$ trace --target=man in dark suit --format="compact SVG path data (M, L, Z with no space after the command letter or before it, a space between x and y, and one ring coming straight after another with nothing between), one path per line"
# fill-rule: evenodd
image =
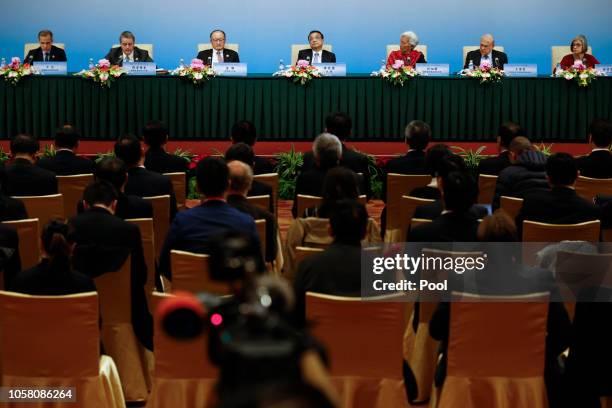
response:
M177 207L176 200L171 180L168 177L146 169L143 165L144 161L142 147L138 138L132 135L127 135L120 138L115 144L114 149L115 155L125 163L128 168L128 179L124 190L126 195L134 195L140 197L148 197L166 195L170 195L170 219L173 219L177 211Z
M227 163L236 160L241 162L253 168L254 164L254 154L252 148L245 143L235 143L225 152L225 159ZM252 180L250 188L248 191L247 196L255 196L268 195L271 199L269 208L269 212L273 212L274 204L272 201L273 190L270 186L256 180Z
M75 269L94 278L103 274L118 271L129 255L131 258L131 297L132 323L136 336L145 347L152 350L152 318L147 307L144 287L147 279L147 271L139 228L115 216L117 197L114 187L105 181L98 181L89 185L84 192L85 212L74 217L69 222L73 232L70 238L76 244L73 254L73 264Z
M610 121L603 119L596 119L590 124L589 141L593 146L591 153L587 156L581 157L577 159L577 166L581 176L593 178L612 178L612 155L609 149L612 142L612 125Z
M505 168L511 165L508 147L513 138L524 134L524 132L520 126L513 122L505 122L500 126L497 138L497 142L499 155L483 159L479 162L478 169L478 174L497 175Z
M30 50L24 59L25 63L39 62L43 61L62 62L66 62L67 60L65 51L62 49L53 45L53 33L49 30L41 30L38 34L38 39L40 46L37 48Z
M323 49L324 40L324 36L319 30L314 30L309 33L308 38L310 49L299 50L297 60L305 60L312 64L319 63L336 63L336 57L334 53Z
M5 193L10 196L32 196L56 194L58 190L56 177L54 173L36 166L36 155L40 147L38 140L31 136L24 134L20 134L11 140L10 148L13 158L13 162L5 167L3 176L2 185Z
M225 48L226 36L224 30L217 29L210 32L210 41L212 48L201 51L198 53L197 58L203 61L205 64L210 65L214 63L240 63L238 52Z
M6 195L0 190L0 222L4 221L19 220L28 218L27 211L24 204L21 200L15 199Z
M4 285L4 290L9 290L13 280L21 270L21 265L19 249L19 238L16 230L4 224L0 224L0 269L3 273Z
M149 170L159 173L185 172L186 174L189 170L189 162L186 160L173 154L169 154L165 149L168 139L168 130L164 123L159 121L151 121L145 127L143 131L144 137L144 142L148 147L145 156L144 166Z
M252 122L245 120L238 120L233 126L231 132L231 139L233 144L240 143L245 143L253 149L257 139L256 129ZM253 168L254 174L262 174L275 173L276 171L274 164L269 160L263 157L255 155L254 158L254 164Z
M119 40L121 46L113 48L112 47L105 57L112 65L117 65L122 66L124 61L127 62L153 62L152 58L149 56L148 51L141 49L135 46L135 35L129 31L125 31L121 33Z
M53 172L57 175L66 175L89 174L93 173L95 165L93 161L76 155L75 152L78 147L80 135L77 129L70 124L65 124L56 131L54 144L56 149L56 153L54 157L43 157L37 162L38 166Z
M480 47L478 50L474 50L467 53L464 68L467 69L471 61L474 67L482 67L485 63L492 67L503 69L504 65L508 63L508 57L504 52L498 51L493 49L495 45L494 39L491 34L484 34L480 40Z

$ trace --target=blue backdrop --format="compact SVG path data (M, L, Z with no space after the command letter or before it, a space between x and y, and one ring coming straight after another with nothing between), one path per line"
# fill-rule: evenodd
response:
M478 44L480 34L490 32L495 35L497 44L504 46L511 62L538 63L540 73L549 73L551 66L550 46L568 44L574 35L582 33L587 36L597 58L603 63L612 63L612 0L555 1L543 0L480 1L466 0L401 1L397 0L340 0L306 2L274 0L177 0L112 0L92 1L58 0L54 1L32 0L2 0L0 19L0 56L7 58L17 55L23 58L23 44L36 41L36 34L42 27L54 31L55 42L65 42L69 60L69 71L75 71L85 67L89 58L102 58L123 30L133 30L139 42L155 44L154 55L159 67L176 68L180 57L187 61L195 56L197 43L207 42L211 28L221 27L227 32L227 42L239 43L241 61L249 63L249 73L268 73L276 70L280 57L289 62L291 43L305 43L308 31L315 28L324 31L326 42L332 44L339 62L346 62L350 73L366 73L378 68L385 55L385 45L398 42L401 31L414 30L428 47L429 62L450 64L453 71L461 69L462 45Z

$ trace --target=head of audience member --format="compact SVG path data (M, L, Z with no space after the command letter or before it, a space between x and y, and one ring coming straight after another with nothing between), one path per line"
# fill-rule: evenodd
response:
M124 55L130 55L133 53L135 45L135 37L133 33L129 31L123 31L120 35L119 39L120 45L121 48Z
M577 165L575 159L569 153L554 153L546 160L546 169L547 179L551 187L560 186L573 186L578 175Z
M95 181L105 181L113 185L117 192L123 192L128 178L127 167L121 159L108 157L102 160L96 164L95 173Z
M80 134L78 130L74 126L70 124L65 124L58 128L56 132L55 137L54 144L57 149L63 149L76 150L79 144Z
M253 172L250 166L239 160L228 161L227 166L229 170L229 186L228 195L238 195L246 197L251 187L253 179Z
M308 38L309 44L312 50L317 52L322 50L324 42L324 36L322 32L317 30L313 30L308 34Z
M325 124L326 128L325 131L334 135L338 137L342 141L346 140L350 136L352 132L352 121L349 115L343 112L335 112L326 117Z
M39 31L38 35L38 39L41 50L46 53L49 53L51 50L53 42L53 34L51 30L45 30L47 29Z
M231 137L232 143L245 143L252 147L256 142L257 137L256 134L256 129L252 122L245 120L240 120L233 125L231 131Z
M516 137L525 133L519 124L510 121L504 123L500 125L498 132L497 141L500 152L508 149L511 141Z
M589 141L597 148L608 148L612 142L612 124L609 120L601 119L594 119L591 123L589 129Z
M442 193L445 210L460 213L465 213L475 204L478 194L478 186L476 180L469 171L452 171L442 178Z
M29 161L33 164L36 160L36 155L40 148L40 145L37 139L30 135L26 134L19 134L12 139L10 143L10 150L13 158L18 159L24 159Z
M426 122L418 120L413 120L406 126L405 131L405 143L409 146L410 150L422 151L425 150L431 138L431 128Z
M322 169L328 169L337 166L342 156L342 145L339 139L335 135L328 133L322 133L316 137L313 143L313 152L316 165Z
M357 200L359 195L358 187L359 183L357 174L345 167L338 166L331 169L326 173L323 184L322 197L323 199L322 206L329 208L334 207L339 200L346 199Z
M439 173L439 170L442 162L446 157L451 155L452 153L449 147L445 144L440 143L435 145L428 149L425 158L425 166L428 172L432 177L436 177Z
M351 245L360 245L361 240L365 237L367 231L368 215L365 206L355 200L348 199L344 199L337 202L330 216L330 230L331 234L334 238L334 242Z
M237 160L243 162L253 168L255 156L252 147L245 143L236 143L231 145L225 153L225 158L226 162Z
M477 231L477 236L479 241L488 242L517 242L518 238L517 229L514 221L505 211L498 209L491 215L484 217L480 224Z
M101 208L105 209L113 214L115 213L118 195L116 189L109 182L102 180L95 181L86 187L83 193L83 204L85 209L88 210L95 208Z
M198 191L207 198L220 197L224 197L229 186L229 172L227 164L223 159L216 157L208 157L199 161L196 168L196 179Z
M465 162L461 156L452 153L446 156L445 156L437 163L436 174L436 184L443 195L443 189L444 179L449 173L457 171L460 172L468 172L468 168Z
M143 130L144 140L145 144L151 149L155 150L162 149L168 140L168 130L166 126L163 122L159 121L152 121L147 123Z
M136 167L142 165L144 157L143 154L143 149L140 140L134 135L128 134L119 138L114 147L114 154L125 163L128 168Z
M515 163L518 161L518 157L524 152L533 151L534 149L529 139L523 136L517 136L512 139L508 147L510 154L509 156L511 163Z
M481 36L479 49L482 56L489 55L492 51L495 45L494 41L494 37L490 34L485 34Z
M210 42L213 49L217 51L221 51L224 49L226 38L225 32L224 31L219 29L214 29L210 34Z
M55 219L47 223L42 230L41 241L42 257L48 260L49 264L49 269L52 273L65 274L71 271L71 258L74 246L74 243L69 241L69 226L63 220Z
M409 31L405 31L400 36L400 49L403 54L407 54L411 52L419 43L419 39L415 32Z

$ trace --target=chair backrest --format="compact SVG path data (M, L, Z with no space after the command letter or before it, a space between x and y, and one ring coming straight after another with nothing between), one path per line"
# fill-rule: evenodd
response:
M259 219L255 220L256 227L260 240L262 255L265 260L266 250L266 241L267 237L266 230L266 220L264 219Z
M273 212L278 219L278 213L277 209L278 199L279 181L279 177L278 173L268 173L262 174L254 175L253 179L258 181L271 187L272 191Z
M154 59L154 48L153 44L147 43L136 43L138 44L134 44L134 46L143 50L147 51L151 59ZM120 47L120 44L113 44L112 48Z
M156 273L154 226L153 218L140 218L138 219L126 219L126 221L136 225L139 228L142 242L144 256L147 269L147 280L145 286L145 292L147 299L147 303L149 307L149 311L152 311L151 295L155 289Z
M199 43L197 46L197 50L198 54L201 51L207 50L212 48L212 46L209 41L209 43ZM236 52L239 52L239 44L237 43L225 43L224 48L227 49L232 50Z
M551 224L525 220L523 223L523 229L522 240L525 242L557 242L565 240L594 242L595 244L599 241L601 221L596 220L573 224Z
M78 202L82 200L83 192L86 187L94 180L93 174L77 174L79 175L56 176L58 181L58 191L63 195L64 217L68 219L76 215Z
M22 377L57 377L78 378L98 376L100 354L98 296L93 292L62 296L33 296L0 291L0 356L3 375Z
M41 229L51 220L56 218L60 219L64 219L64 211L63 194L55 194L54 195L36 196L15 196L14 198L21 200L25 206L29 217L39 219L39 225Z
M412 229L420 225L426 224L431 222L434 221L430 219L416 218L412 218L410 222L410 229Z
M323 199L319 196L315 196L309 195L298 194L296 198L297 202L297 217L302 217L306 209L317 206L321 205Z
M523 203L523 199L519 198L512 197L506 196L500 196L500 208L510 216L514 220L520 211L522 207Z
M559 283L560 293L565 300L573 299L577 299L583 290L598 287L602 285L609 286L612 284L612 253L599 253L593 254L568 251L561 250L556 253L556 259L554 269L556 278Z
M399 238L402 242L405 240L414 215L415 211L418 206L430 203L436 200L426 199L405 195L400 198L400 204L402 217L400 218L400 222L398 226L399 232Z
M299 263L303 260L312 255L318 253L322 252L325 250L322 248L317 248L311 247L297 246L295 250L295 264L299 266Z
M389 297L389 301L366 301L362 298L333 296L307 292L306 297L306 319L313 322L312 333L323 345L331 357L331 376L346 376L392 378L402 378L401 364L403 336L407 321L407 304L399 301L395 296Z
M462 51L463 52L462 57L462 66L466 59L467 54L471 51L479 49L480 45L465 45L467 46L463 46ZM502 46L495 45L494 49L501 52L504 52L504 47Z
M305 49L309 49L311 45L307 44L292 44L291 47L291 64L294 65L297 63L297 58L300 50ZM331 44L324 44L322 49L331 52L333 48Z
M558 45L556 46L551 46L551 73L555 69L557 64L562 60L564 56L572 53L570 45ZM592 47L588 47L587 53L592 55Z
M41 47L39 43L25 43L24 48L24 59L31 50ZM53 45L57 47L65 50L65 44L63 43L55 43L54 41Z
M269 211L270 207L270 203L271 199L270 195L262 195L258 196L248 196L247 199L248 203L252 205L256 206L266 211Z
M18 235L21 266L22 270L28 269L38 264L40 257L40 242L39 221L36 217L31 219L8 221L4 221L3 224L15 229Z
M176 172L172 173L164 173L165 176L169 177L172 183L178 209L184 208L187 194L186 175L184 172Z
M391 52L401 49L399 44L388 44L386 47L386 55L385 62ZM423 54L425 59L427 60L428 58L428 47L429 46L420 44L415 47L415 50L419 51Z
M142 197L147 201L151 202L153 210L153 217L155 238L156 256L157 260L159 257L169 228L170 220L170 195L161 195L163 196Z
M104 273L94 279L96 287L99 297L100 309L103 325L132 324L131 313L131 257L128 256L118 271Z
M593 202L593 198L597 195L612 195L612 179L598 179L580 176L576 180L575 187L576 193L583 198L590 202Z
M172 291L182 290L194 293L207 292L223 295L230 294L229 286L226 283L213 281L210 277L209 262L209 256L204 254L198 254L185 251L171 250L171 257L172 285Z
M490 204L493 202L494 194L498 176L485 174L480 174L478 180L479 193L477 203L482 204Z
M409 175L390 173L387 176L386 219L386 230L401 228L402 223L401 220L404 215L402 214L401 197L409 193L415 188L425 186L431 182L431 175Z

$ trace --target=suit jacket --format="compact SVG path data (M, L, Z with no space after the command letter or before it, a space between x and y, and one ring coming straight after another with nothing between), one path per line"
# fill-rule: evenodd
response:
M0 222L5 221L17 220L24 219L28 219L27 211L22 201L5 195L0 192Z
M145 218L153 218L153 213L152 204L148 201L133 195L126 195L120 191L119 194L115 211L115 216L124 220L128 219ZM85 212L83 202L79 201L77 205L77 213L80 214Z
M499 175L502 170L511 165L509 155L509 151L504 151L497 156L486 158L480 161L477 170L478 174Z
M2 184L2 187L5 193L10 196L31 196L56 194L58 190L56 177L54 173L39 167L24 159L15 159L12 163L5 167Z
M254 156L254 174L261 174L276 173L275 165L266 158L258 156Z
M274 205L272 196L273 192L272 187L256 180L253 180L251 187L247 194L247 197L256 196L267 195L271 198L269 207L269 211L272 212L274 211Z
M56 46L52 45L50 52L50 61L55 62L66 62L67 60L66 54L64 50ZM43 52L41 48L42 47L38 47L29 51L27 55L25 56L24 61L29 63L34 62L39 62L43 61Z
M5 290L9 290L13 280L21 270L19 247L19 238L16 230L4 224L0 224L0 270L3 270L4 286Z
M61 274L50 271L48 259L43 259L39 264L25 271L20 272L15 278L11 285L11 290L17 292L31 295L48 296L57 296L87 292L96 291L96 287L92 278L76 271L71 271Z
M184 159L173 154L169 154L163 149L148 149L145 155L145 160L144 165L146 169L159 173L183 172L188 173L189 171L189 163Z
M146 169L142 167L133 167L128 170L128 180L124 190L126 195L134 195L140 197L148 197L164 195L170 195L170 219L173 219L177 212L177 206L176 199L171 181L168 177Z
M607 150L598 150L590 153L588 156L584 156L576 159L576 163L581 175L586 177L595 178L612 178L612 154Z
M407 241L416 242L477 242L477 231L479 224L477 217L470 213L460 213L450 212L439 216L431 222L426 224L420 225L409 231Z
M508 63L508 57L504 52L498 51L494 49L492 52L492 62L493 67L503 69L504 65ZM476 68L479 66L481 61L481 54L479 49L467 52L466 59L464 65L464 69L467 69L471 60Z
M95 167L94 161L78 156L70 150L57 150L55 157L44 157L40 159L37 164L40 167L50 171L58 175L66 175L89 174L94 173Z
M229 63L240 63L239 55L236 51L228 49L224 49L222 53L223 57L223 61ZM196 57L204 62L204 64L208 64L209 57L212 64L213 52L213 48L201 51L200 51Z
M75 269L83 272L93 278L119 269L127 258L131 255L131 291L132 323L136 335L143 345L152 350L152 336L153 332L152 319L147 306L144 286L147 280L147 271L139 228L113 215L103 208L95 207L70 219L69 223L73 230L71 238L76 244L73 254L73 264Z
M326 50L321 50L321 63L336 63L336 58L335 54L331 52ZM313 49L303 49L298 52L297 60L306 60L312 63L313 57Z
M311 169L300 173L296 180L296 184L292 210L292 214L294 218L303 216L301 214L297 214L297 195L300 194L305 195L322 196L323 182L326 174L329 169L324 169L317 167Z
M248 201L244 196L232 194L227 196L227 203L231 206L242 212L250 215L255 220L262 219L266 219L266 251L265 258L266 262L271 262L275 260L277 252L277 230L275 216L270 212L248 203Z
M122 66L123 62L122 56L123 54L121 47L115 47L110 49L105 58L110 61L111 65L117 65ZM134 47L133 52L133 57L134 61L139 62L153 62L152 58L149 56L148 51L141 49L137 47Z
M433 202L420 205L415 210L413 217L414 218L428 219L433 220L440 216L443 210L443 203L441 199L437 199L437 200ZM477 219L481 219L488 215L488 211L485 207L474 204L470 209L470 214Z

